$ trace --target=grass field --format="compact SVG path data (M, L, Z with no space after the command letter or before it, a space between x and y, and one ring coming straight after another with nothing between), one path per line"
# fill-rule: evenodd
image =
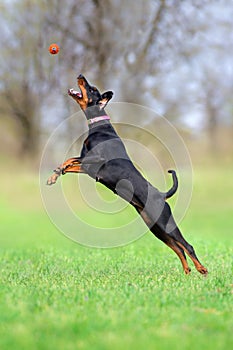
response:
M181 226L187 240L193 244L200 259L209 268L209 276L205 279L192 268L191 276L185 276L182 271L180 262L174 253L149 233L137 241L123 248L105 249L91 249L76 244L61 235L51 223L42 206L38 186L38 175L23 173L16 177L2 173L0 206L1 229L0 240L0 350L62 349L179 349L206 350L229 349L233 347L233 297L232 263L233 191L232 168L196 169L193 198L188 212Z

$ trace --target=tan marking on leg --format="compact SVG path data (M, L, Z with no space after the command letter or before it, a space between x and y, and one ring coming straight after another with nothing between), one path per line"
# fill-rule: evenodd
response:
M84 173L86 172L82 169L81 164L79 165L71 165L66 168L63 172L63 174L70 173Z
M170 242L165 242L167 245L168 246L177 254L182 264L185 274L190 274L191 270L188 265L187 261L182 253L176 245L176 243L175 242L169 241Z
M51 185L55 184L59 176L68 172L84 173L84 172L81 168L81 162L76 158L70 158L67 160L61 165L55 169L54 174L51 175L47 181L47 185Z
M166 242L164 242L167 246L171 248L178 256L182 264L185 274L190 274L191 270L188 265L187 261L177 245L176 244L174 240L169 237L169 240ZM138 211L146 224L150 228L152 224L152 222L151 220L146 213L142 208L138 208Z
M193 262L197 271L204 275L207 275L208 274L208 270L196 259L191 255L188 251L181 243L177 242L178 245L186 252Z

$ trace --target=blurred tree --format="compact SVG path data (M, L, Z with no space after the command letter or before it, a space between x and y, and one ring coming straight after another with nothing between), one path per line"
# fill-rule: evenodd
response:
M7 1L1 3L1 12L2 20L0 24L1 34L0 41L2 49L0 72L1 81L0 94L3 109L17 121L21 138L22 150L24 154L34 154L38 146L40 133L49 132L58 122L73 111L74 106L67 96L67 88L75 83L75 76L81 72L102 89L115 89L117 93L117 100L142 104L155 108L172 120L200 130L205 128L209 130L210 139L214 140L217 128L224 123L232 123L231 99L233 82L233 71L230 51L233 43L232 26L233 6L230 1L196 0L181 1L175 0L140 0L136 3L132 1L114 0L72 0L65 2L54 0L16 0L11 3ZM51 42L57 42L61 48L59 55L53 56L49 55L47 49ZM189 117L196 113L199 114L198 122ZM135 122L141 123L140 116L135 116ZM212 143L218 147L217 142Z
M47 90L47 86L43 84L44 78L43 60L40 56L40 52L42 45L42 39L44 32L40 25L41 21L41 7L40 2L36 5L29 1L17 2L12 4L6 3L2 9L1 36L0 40L2 49L0 74L1 80L1 97L4 107L4 113L14 118L18 125L18 133L21 140L21 145L20 154L34 156L38 148L38 137L40 129L40 113L39 106L42 96Z
M158 76L152 85L153 95L158 98L163 106L162 110L168 117L183 123L188 120L188 125L200 131L207 130L209 137L209 143L211 151L216 152L220 145L217 136L219 127L233 124L232 114L230 110L233 81L232 49L233 45L232 25L233 4L226 0L219 2L211 0L194 0L192 1L166 1L167 6L164 12L160 26L162 32L154 38L150 47L150 60L151 76ZM187 117L196 114L200 115L196 122ZM155 43L157 49L154 51Z

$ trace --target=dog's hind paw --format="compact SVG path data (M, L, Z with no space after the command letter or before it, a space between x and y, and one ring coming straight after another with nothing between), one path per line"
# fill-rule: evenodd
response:
M191 268L188 267L184 269L185 274L188 275L191 273Z
M202 274L202 275L206 277L208 274L208 270L203 266L199 266L201 267L197 268L198 272Z

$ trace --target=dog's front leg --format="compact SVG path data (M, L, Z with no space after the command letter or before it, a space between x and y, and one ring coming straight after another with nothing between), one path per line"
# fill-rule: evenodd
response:
M81 162L82 158L80 157L73 157L75 158L70 158L67 160L62 164L55 169L53 174L51 175L47 181L47 185L50 185L55 184L59 176L62 175L66 174L68 172L82 173L84 172L81 166Z

